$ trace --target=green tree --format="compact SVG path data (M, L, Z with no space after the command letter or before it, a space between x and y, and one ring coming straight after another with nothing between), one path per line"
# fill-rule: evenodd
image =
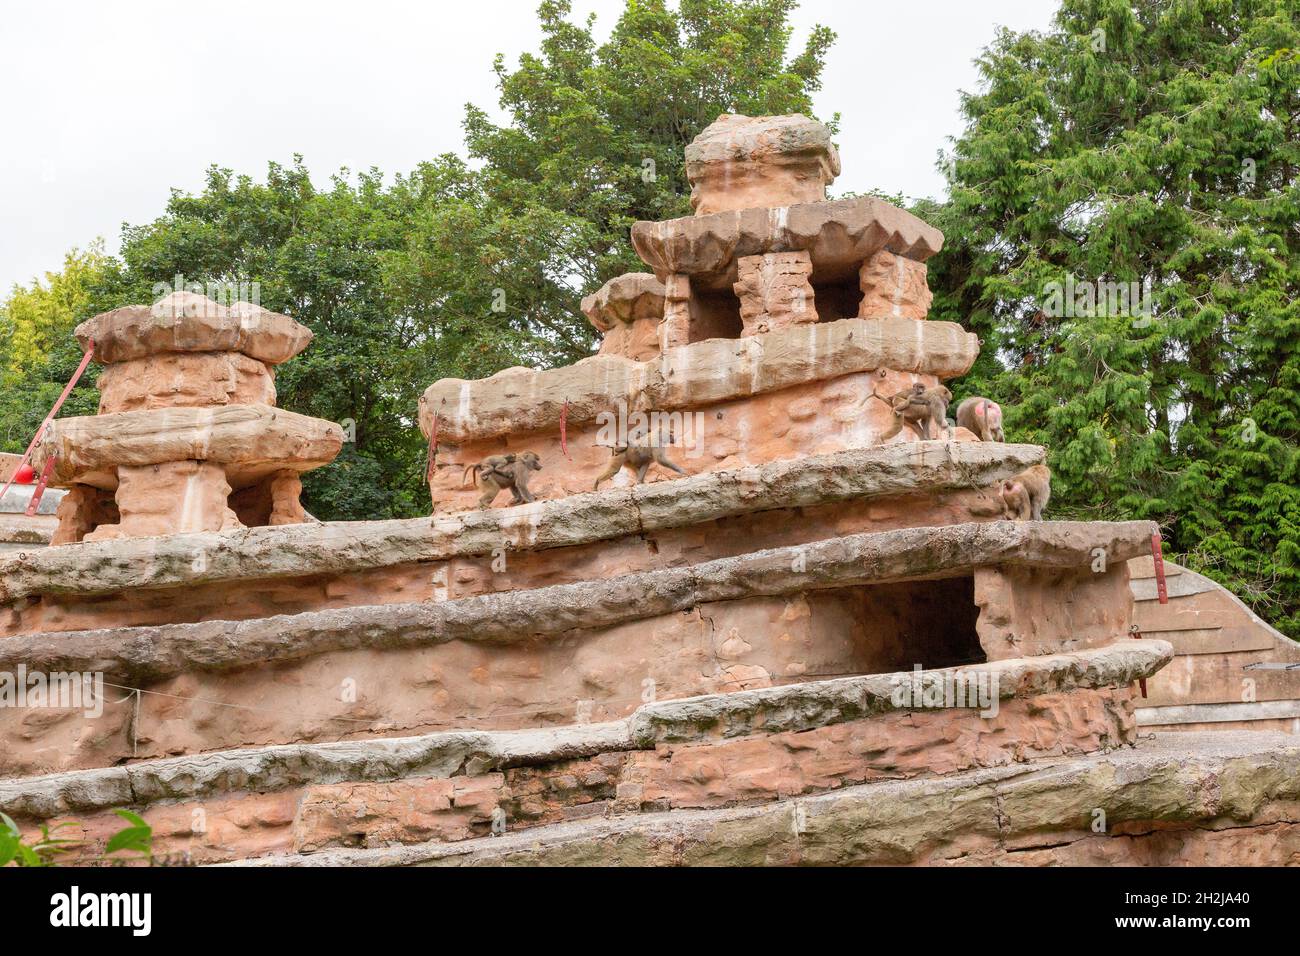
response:
M1050 31L1018 34L1003 30L978 62L983 88L963 99L966 127L949 156L950 202L938 215L949 240L935 267L936 316L966 321L985 338L985 355L968 385L1005 400L1012 435L1050 447L1058 515L1101 518L1146 517L1159 521L1175 555L1239 592L1292 637L1300 634L1300 489L1297 477L1300 395L1300 68L1286 52L1300 46L1295 0L1064 0ZM1106 283L1138 285L1138 303L1108 294ZM1082 290L1078 298L1056 294L1069 278Z
M111 284L118 264L104 253L102 241L95 241L84 251L74 249L65 256L63 268L25 286L17 285L0 305L0 451L22 452L80 363L83 353L71 333L79 322L95 314L108 300L104 293ZM93 366L65 403L66 414L94 414L98 405Z

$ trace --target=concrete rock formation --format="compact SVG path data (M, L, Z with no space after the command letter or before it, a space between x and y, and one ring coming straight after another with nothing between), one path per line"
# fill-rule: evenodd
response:
M62 687L38 706L0 707L0 808L28 832L72 815L94 848L120 827L114 809L129 806L153 826L155 850L213 864L285 865L1298 863L1300 858L1300 748L1278 733L1201 733L1222 710L1279 730L1299 694L1288 671L1269 672L1262 709L1222 708L1240 662L1260 663L1260 637L1220 598L1171 568L1171 591L1190 613L1163 627L1149 607L1153 522L1004 521L1001 483L1045 463L1042 447L986 441L955 425L929 441L898 425L888 397L963 376L978 356L978 339L954 322L927 321L926 262L944 238L921 220L876 199L824 200L840 162L825 128L802 117L724 117L698 137L686 154L696 216L633 227L633 244L652 271L616 277L581 302L604 339L599 354L557 370L507 369L480 381L442 380L427 387L417 412L430 448L432 517L378 522L304 522L298 474L328 462L339 446L335 426L275 409L273 368L307 343L288 319L242 306L214 311L186 296L154 309L117 310L81 328L107 362L100 416L55 422L42 447L66 493L58 531L70 545L0 553L0 678L87 673L134 692L87 700ZM466 466L534 452L533 502L478 511ZM620 447L647 454L654 440L682 473L653 463L641 484L628 468L591 490Z
M779 207L825 200L826 188L840 172L840 159L827 127L800 115L752 117L725 113L697 136L685 151L686 173L692 187L691 204L696 216L737 209Z
M342 447L342 431L334 424L275 409L274 366L293 357L311 342L311 332L291 319L242 301L228 308L192 292L175 292L152 306L121 307L83 322L75 331L78 342L106 367L100 378L101 402L98 416L57 420L44 432L32 460L39 469L52 460L52 484L70 489L60 508L54 544L199 531L226 531L248 525L285 524L307 519L298 501L299 473L329 463Z

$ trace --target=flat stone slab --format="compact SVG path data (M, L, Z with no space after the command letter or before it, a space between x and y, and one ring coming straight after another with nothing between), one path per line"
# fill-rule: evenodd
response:
M1015 522L1001 521L848 535L811 544L765 550L697 564L562 585L490 593L443 602L360 606L254 619L28 634L0 639L0 672L22 665L47 672L101 672L120 682L154 682L192 671L224 671L303 659L338 650L412 648L453 641L508 643L621 624L688 610L705 603L761 596L779 596L820 589L961 576L982 567L1013 565L1068 569L1090 568L1099 548L1111 563L1124 561L1149 548L1154 522Z
M690 274L694 288L728 291L737 280L737 259L775 252L807 251L811 258L815 282L856 280L860 265L881 249L921 263L942 249L943 234L914 215L872 196L851 199L797 204L769 209L751 208L657 222L640 221L632 227L632 246L662 281L672 274Z
M611 866L946 864L1074 864L1294 863L1276 838L1277 827L1295 829L1300 791L1300 740L1278 732L1170 733L1109 753L1062 757L933 777L857 785L823 794L751 806L592 818L458 842L268 856L222 865L241 866L475 866L494 865ZM1105 810L1105 832L1093 832L1097 809Z
M330 463L342 448L343 430L334 423L259 404L205 408L177 407L59 419L50 424L33 455L33 466L39 472L52 451L58 455L51 482L58 485L85 484L107 490L116 489L118 466L136 467L191 460L206 461L226 467L227 478L234 488L276 470L307 471Z
M25 818L48 819L64 814L182 799L205 799L241 791L265 792L312 784L396 780L411 777L447 777L562 761L608 752L652 749L662 743L700 742L760 734L798 732L908 708L894 702L895 687L915 679L914 671L809 682L644 704L625 720L567 727L510 731L453 731L412 737L269 746L146 761L126 766L68 772L0 782L0 811ZM959 671L992 687L994 674L1000 699L1089 688L1119 687L1157 672L1173 655L1167 642L1125 640L1106 647L1065 654L1005 660L922 672L924 680Z
M609 280L595 292L581 299L580 309L596 329L602 332L610 331L618 322L630 323L639 319L662 319L664 309L665 287L654 275L647 273L627 273Z
M429 387L419 401L419 424L426 438L432 433L433 415L438 414L438 441L454 443L543 430L558 430L562 410L568 402L567 421L571 426L591 422L624 402L629 410L680 410L738 399L878 368L936 376L943 381L967 373L979 354L979 338L955 323L894 318L888 319L847 319L794 326L738 339L712 339L671 349L644 363L613 355L597 355L565 367L542 371L514 367L482 380L442 379Z
M287 316L271 312L251 303L239 302L227 307L194 293L178 292L168 296L151 306L131 305L100 314L78 325L73 333L85 352L93 340L96 360L102 363L115 363L167 352L239 352L270 365L285 362L306 348L313 338L311 331Z
M214 582L338 573L491 553L496 549L537 550L587 544L758 512L913 493L933 493L991 485L1045 459L1040 446L967 442L911 442L706 473L673 481L604 490L529 505L391 521L314 523L213 533L188 533L149 539L88 542L0 557L0 603L42 594L95 595L136 588L162 588Z

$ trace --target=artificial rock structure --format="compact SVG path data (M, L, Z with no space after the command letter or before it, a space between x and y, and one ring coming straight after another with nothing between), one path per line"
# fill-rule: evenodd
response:
M234 528L233 523L153 537L85 540L0 558L0 672L95 673L117 689L94 717L73 706L0 710L0 808L25 826L73 816L93 844L116 828L113 807L132 806L154 825L157 847L209 863L455 865L495 863L1056 863L1294 862L1300 854L1300 749L1271 734L1186 734L1139 742L1133 711L1138 684L1168 665L1174 650L1165 640L1135 639L1129 561L1149 553L1154 524L1004 521L999 485L1045 458L1041 447L980 441L960 427L928 442L907 427L881 445L894 417L881 396L962 376L977 356L977 339L953 323L927 321L926 263L943 237L917 218L875 199L825 200L840 159L824 128L801 117L722 117L687 150L694 216L634 226L632 241L651 271L615 278L581 304L605 339L599 354L568 368L433 383L420 401L420 425L431 443L433 519ZM492 454L539 454L535 503L478 511L464 469ZM626 470L592 491L628 419L656 414L683 475L653 464L643 485ZM93 474L94 433L62 425L57 434L72 477ZM275 440L261 460L305 462Z
M60 507L55 543L298 523L307 519L299 503L300 473L329 463L340 450L344 434L337 425L275 408L274 366L290 359L310 343L311 332L290 318L242 301L227 307L192 292L176 292L150 306L129 306L96 316L76 328L77 340L106 366L98 381L101 397L99 416L58 420L45 432L32 460L39 471L53 458L52 484L70 489Z

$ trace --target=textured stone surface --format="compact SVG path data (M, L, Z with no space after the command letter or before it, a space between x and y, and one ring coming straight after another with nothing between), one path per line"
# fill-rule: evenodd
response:
M604 354L552 370L509 369L483 380L442 379L429 387L420 399L420 429L428 438L435 412L439 418L439 443L489 439L513 433L558 430L561 410L568 403L567 421L571 427L595 421L599 414L614 411L621 401L630 409L665 410L686 409L838 378L851 373L886 369L948 379L968 372L978 353L978 337L955 324L943 322L916 323L907 319L847 320L800 325L742 339L714 339L670 349L658 359L642 363Z
M425 736L277 746L194 755L0 782L0 811L30 819L48 819L64 814L177 799L208 799L239 790L268 791L307 785L480 774L517 767L550 764L618 751L653 751L665 744L680 745L777 735L788 741L815 729L914 712L893 702L894 687L912 673L845 678L648 704L620 722L510 731L458 731ZM960 668L966 674L997 674L1000 699L1068 697L1072 691L1121 687L1155 672L1168 661L1172 650L1162 641L1134 641L1076 654L972 665ZM972 717L970 708L936 709L944 721ZM932 744L946 736L931 727L928 733ZM902 725L890 725L883 733L904 734Z
M594 293L582 299L580 307L582 312L599 331L607 332L620 323L628 324L640 319L651 319L657 322L663 315L665 290L662 282L650 273L627 273L610 280Z
M815 294L809 279L812 269L807 252L787 252L740 258L738 265L738 280L734 287L741 304L740 313L746 336L768 332L802 323L815 323L818 319L815 303Z
M192 460L207 461L222 465L233 487L281 469L309 470L331 462L341 448L344 434L337 424L262 405L233 405L214 408L172 408L55 420L45 433L32 458L42 466L51 451L59 455L51 481L63 485L82 483L110 490L117 485L116 471L120 466L137 467Z
M685 149L686 174L691 184L691 206L698 216L726 210L784 206L825 200L826 188L840 172L840 160L827 126L797 114L753 117L735 114L723 114L700 133Z
M864 262L859 271L859 286L863 295L857 315L862 318L906 318L920 320L927 316L933 297L928 287L926 264L881 250Z
M97 385L101 395L99 414L104 414L179 406L202 407L236 404L258 404L275 406L276 398L273 370L266 364L236 352L215 353L186 352L161 354L109 364L100 374Z
M582 299L581 309L595 327L604 334L598 354L623 357L635 361L644 361L654 357L661 352L660 328L665 306L665 289L663 283L650 273L629 273L612 279L594 293Z
M240 527L239 521L228 505L231 488L222 467L202 461L172 461L149 466L119 465L115 501L119 516L116 522L99 524L80 540L101 541L121 538L158 536L176 532L217 532Z
M0 641L0 668L13 668L21 661L48 671L102 671L124 680L157 680L191 670L228 670L260 663L295 660L338 649L416 647L453 640L515 642L576 629L618 625L686 611L703 603L796 594L810 590L963 575L990 565L1025 565L1066 569L1089 565L1093 549L1102 547L1115 557L1117 569L1149 542L1153 523L996 522L853 535L792 548L781 548L695 565L574 584L497 593L434 604L372 606L260 619L17 636ZM1051 632L1057 641L1064 640L1071 622L1065 621Z
M888 446L705 474L673 482L612 489L533 505L395 521L319 523L275 528L252 528L226 535L181 535L145 542L124 541L39 550L0 558L0 601L8 603L39 594L93 595L140 589L365 570L470 555L491 555L495 549L540 550L588 544L774 509L799 508L918 492L932 493L990 485L1044 459L1039 446L932 442Z
M286 316L271 312L249 303L239 302L228 308L195 293L177 291L151 306L132 305L98 315L80 324L74 332L84 351L94 341L96 359L103 363L115 363L167 352L238 352L268 364L280 364L305 349L312 339L311 331Z
M1094 558L1075 568L1045 568L1017 567L983 568L975 572L975 599L981 610L978 628L986 655L992 659L1069 651L1109 643L1117 635L1128 634L1133 618L1126 558L1100 564Z
M922 263L942 248L943 234L911 214L874 197L790 205L773 209L755 208L655 222L637 222L632 229L632 243L639 256L662 280L674 273L688 274L698 289L728 290L737 280L737 262L743 257L776 252L806 251L810 255L815 281L855 281L860 265L882 249Z
M764 805L585 819L478 840L371 849L342 849L250 859L242 865L280 866L531 865L784 865L796 864L1074 865L1279 865L1300 863L1300 750L1283 734L1180 734L1103 754L1048 759L933 778L874 783ZM1107 830L1093 833L1096 808L1106 810Z

